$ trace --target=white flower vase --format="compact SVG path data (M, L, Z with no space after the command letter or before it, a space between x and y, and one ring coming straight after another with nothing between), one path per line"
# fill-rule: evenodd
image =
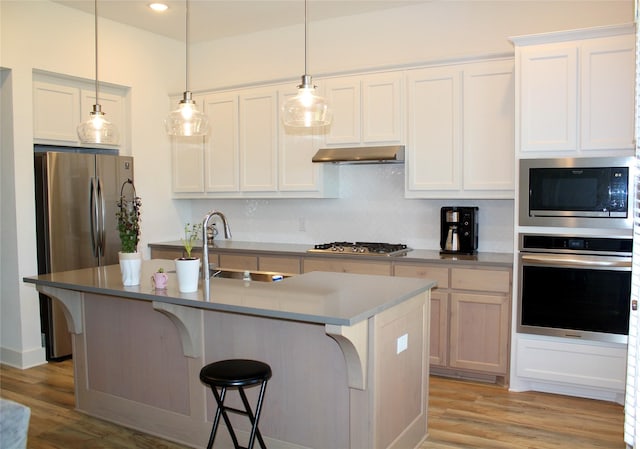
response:
M198 285L200 265L200 258L179 258L175 260L176 271L178 283L178 290L182 293L196 292L198 289Z
M127 253L119 252L119 261L122 277L123 286L136 286L140 284L142 257L141 253L137 252L133 253Z

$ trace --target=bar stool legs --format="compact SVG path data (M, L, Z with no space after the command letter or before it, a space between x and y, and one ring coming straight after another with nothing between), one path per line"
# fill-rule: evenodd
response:
M235 432L228 416L228 411L247 416L252 425L247 449L253 449L256 437L262 449L267 449L258 426L267 383L272 374L269 365L256 361L236 359L216 362L205 366L200 373L200 378L202 382L210 386L217 404L217 408L207 449L211 449L215 439L221 416L224 420L234 445L234 449L245 449L240 446ZM229 387L237 388L245 410L243 410L227 406L223 403L226 399L227 391ZM244 386L250 386L260 384L260 390L254 416L244 390Z

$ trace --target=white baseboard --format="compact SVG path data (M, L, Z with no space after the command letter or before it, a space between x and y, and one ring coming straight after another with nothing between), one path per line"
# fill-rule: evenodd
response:
M5 347L0 347L0 363L20 369L25 369L44 364L46 363L46 355L45 348L41 347L35 348L21 352L16 351Z

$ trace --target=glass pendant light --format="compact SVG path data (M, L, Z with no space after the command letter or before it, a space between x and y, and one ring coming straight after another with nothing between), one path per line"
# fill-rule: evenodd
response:
M305 0L305 34L304 65L305 72L302 76L302 81L298 88L298 94L286 101L282 108L282 115L285 126L296 127L318 127L330 125L331 120L331 111L327 103L323 97L317 94L316 87L312 83L312 77L307 74L307 29L308 25L307 8L307 0Z
M98 62L98 21L97 0L94 0L94 16L95 22L94 26L95 34L95 103L92 110L89 114L89 119L79 124L77 128L77 134L82 144L106 144L117 145L119 138L118 130L112 123L105 119L105 115L102 111L99 101Z
M189 0L186 0L186 36L185 40L186 44L186 82L185 91L177 109L171 112L165 120L165 129L169 136L203 136L207 134L209 126L208 117L203 113L199 111L194 100L192 98L192 94L189 90Z

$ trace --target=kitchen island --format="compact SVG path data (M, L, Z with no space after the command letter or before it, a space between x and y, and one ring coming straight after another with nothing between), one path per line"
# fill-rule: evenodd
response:
M212 394L197 378L200 368L213 361L234 357L260 360L270 364L274 374L267 388L260 427L269 448L414 448L426 439L429 359L429 293L435 282L431 280L321 272L303 274L272 283L214 278L193 293L178 293L176 275L170 272L167 290L154 290L149 277L160 266L172 271L173 260L152 260L143 262L142 284L135 287L123 287L118 265L27 277L24 281L35 284L38 290L62 302L73 339L76 405L82 412L194 447L205 447L215 409ZM217 448L232 447L225 429L220 430L216 444ZM249 428L246 419L237 416L233 426L247 435Z

